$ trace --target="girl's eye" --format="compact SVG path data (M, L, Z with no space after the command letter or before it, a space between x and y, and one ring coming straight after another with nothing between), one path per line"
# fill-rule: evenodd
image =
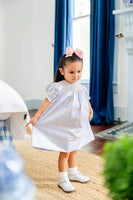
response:
M75 72L70 72L72 74Z
M78 71L79 74L81 71Z

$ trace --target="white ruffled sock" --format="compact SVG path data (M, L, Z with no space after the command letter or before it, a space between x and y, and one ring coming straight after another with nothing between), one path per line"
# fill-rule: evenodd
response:
M59 179L64 179L68 177L67 172L67 171L63 172L59 172Z
M70 168L69 169L69 174L76 174L78 170L77 171L77 166L74 167Z

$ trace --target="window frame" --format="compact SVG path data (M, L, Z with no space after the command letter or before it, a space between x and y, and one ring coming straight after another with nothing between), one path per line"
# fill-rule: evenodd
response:
M88 79L82 79L82 78L78 81L81 83L88 87L90 85L90 69L89 70L89 75ZM73 22L76 20L88 17L90 17L90 14L86 15L84 15L77 17L73 17ZM89 66L90 68L90 63L89 62ZM90 41L90 39L87 40ZM88 54L88 56L89 56L89 55ZM87 85L88 85L88 86L87 86Z

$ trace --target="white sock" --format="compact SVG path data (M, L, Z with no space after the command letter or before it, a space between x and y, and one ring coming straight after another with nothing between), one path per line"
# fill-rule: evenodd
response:
M67 178L68 177L67 172L67 171L63 172L59 172L59 179Z
M77 172L77 166L70 168L69 169L69 174L76 174Z

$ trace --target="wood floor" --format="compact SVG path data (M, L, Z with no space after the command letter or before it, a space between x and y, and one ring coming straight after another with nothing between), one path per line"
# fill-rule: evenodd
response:
M110 141L114 142L112 141L114 140L111 140L99 137L98 135L97 137L97 133L98 133L105 130L110 128L118 124L118 122L114 122L113 124L109 125L91 125L92 130L95 136L95 140L92 142L83 147L82 150L84 151L93 153L97 155L101 155L103 152L103 147L105 143L105 142ZM36 113L36 110L30 110L29 113L31 117L35 115L34 114Z
M108 141L112 141L113 142L114 140L102 138L102 137L97 136L97 132L98 133L105 130L110 128L118 124L117 122L112 123L114 124L108 125L91 125L92 130L95 136L95 140L88 144L84 147L82 148L84 151L93 153L97 155L101 155L103 152L103 148L104 144Z

